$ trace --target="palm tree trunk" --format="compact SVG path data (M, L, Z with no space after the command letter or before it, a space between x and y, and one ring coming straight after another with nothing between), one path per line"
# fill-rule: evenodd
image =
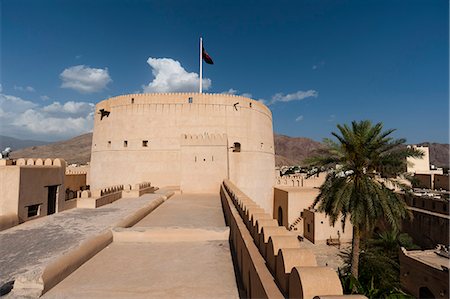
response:
M359 246L360 248L360 231L358 226L353 226L353 233L352 246L351 267L351 273L357 280L358 278L359 256L360 251Z

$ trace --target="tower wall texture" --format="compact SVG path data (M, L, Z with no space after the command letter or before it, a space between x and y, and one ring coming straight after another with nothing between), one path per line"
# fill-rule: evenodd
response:
M172 93L166 94L133 94L119 96L102 101L96 105L91 160L91 188L95 189L118 184L133 184L144 181L151 181L154 186L181 186L183 192L219 192L220 184L223 179L228 178L271 214L272 208L274 177L274 146L272 120L272 115L269 109L261 103L244 97L222 94ZM111 113L101 119L100 109ZM236 152L235 142L240 144L240 152Z

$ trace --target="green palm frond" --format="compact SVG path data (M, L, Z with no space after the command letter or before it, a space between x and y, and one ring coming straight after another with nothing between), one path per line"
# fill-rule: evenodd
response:
M369 120L359 122L355 121L350 124L337 125L338 131L331 134L338 140L324 139L326 147L318 151L316 156L308 160L310 166L317 167L318 171L328 171L325 182L320 189L320 192L313 204L318 210L326 213L333 224L339 219L350 217L351 224L365 230L370 230L380 218L384 218L393 228L398 228L402 219L408 217L409 213L401 196L388 188L395 188L404 192L409 192L411 186L397 179L400 174L406 173L406 158L411 157L419 158L424 154L416 149L405 147L405 139L394 139L391 135L395 129L383 130L383 123L373 124ZM336 169L337 164L340 168Z

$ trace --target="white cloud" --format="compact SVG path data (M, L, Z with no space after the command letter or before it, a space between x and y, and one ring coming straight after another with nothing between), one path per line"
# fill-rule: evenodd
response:
M227 94L236 95L238 91L232 88L231 88L227 91L223 91L222 94Z
M29 86L24 87L22 86L18 86L14 85L14 90L23 91L31 92L35 92L35 89L33 87Z
M46 95L42 95L41 97L40 95L40 99L44 101L46 101L50 99L50 97Z
M327 121L330 122L334 122L336 118L337 117L333 114L331 115L330 115Z
M173 92L194 92L198 91L199 85L199 74L192 72L190 73L185 70L178 61L168 58L155 58L149 57L147 62L152 69L152 74L154 75L154 79L147 85L142 86L144 92L150 93ZM208 90L211 85L211 80L207 78L202 79L203 90Z
M92 130L94 114L94 104L90 103L70 101L63 104L56 102L46 106L42 106L27 100L14 96L0 93L0 122L3 126L0 126L0 135L5 135L23 139L55 140L72 137Z
M299 122L303 120L305 118L303 117L305 116L301 115L299 116L294 120L297 122Z
M310 97L314 97L314 98L318 97L318 92L314 90L309 90L307 91L298 91L294 93L288 94L278 93L273 96L272 95L272 99L269 104L273 104L278 102L282 102L299 101Z
M237 95L249 98L252 98L252 94L250 93L244 93L240 94L237 92L239 91L232 88L231 88L227 91L223 91L222 94L226 94Z
M106 88L106 85L112 81L107 68L103 69L95 68L90 68L89 66L81 65L77 65L65 69L60 75L62 81L61 88L69 88L77 91L81 93L89 93L98 92Z

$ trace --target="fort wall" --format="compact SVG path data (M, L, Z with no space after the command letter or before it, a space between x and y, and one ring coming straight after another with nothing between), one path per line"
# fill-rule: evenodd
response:
M180 186L182 191L197 192L218 192L221 181L225 178L232 180L264 208L267 212L272 213L274 174L274 148L272 118L270 110L260 102L243 97L223 94L169 93L165 94L130 94L107 99L97 104L94 125L90 175L91 188L95 189L118 184L133 184L143 181L149 181L158 186ZM102 117L101 109L110 113Z

